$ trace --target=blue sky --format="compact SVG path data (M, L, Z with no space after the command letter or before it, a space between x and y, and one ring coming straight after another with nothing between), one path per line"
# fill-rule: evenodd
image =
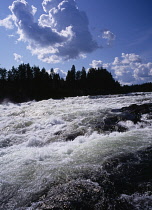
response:
M111 72L115 79L122 84L138 84L146 82L152 82L152 1L150 0L91 0L87 1L83 0L6 0L0 2L0 55L0 65L10 70L12 66L18 66L21 62L30 63L31 66L35 65L41 68L44 67L48 70L52 68L61 74L70 69L73 64L75 65L77 70L81 70L83 66L87 69L90 67L98 67L102 66Z

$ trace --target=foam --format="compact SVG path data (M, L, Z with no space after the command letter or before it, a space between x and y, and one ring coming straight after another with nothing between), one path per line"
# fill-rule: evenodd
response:
M105 96L91 98L87 96L83 97L69 98L62 100L55 100L51 99L38 102L34 101L17 105L9 103L0 105L0 130L1 134L0 139L0 179L4 183L10 183L5 185L6 190L9 194L9 186L17 186L16 196L15 194L13 199L17 200L20 193L24 195L23 197L28 197L28 192L35 193L44 188L44 179L47 180L45 184L62 181L70 174L75 173L75 168L103 165L104 160L117 154L127 153L132 151L136 151L146 146L150 146L152 142L151 136L152 128L148 119L148 115L143 116L144 121L148 122L149 124L143 123L135 125L130 121L119 122L130 129L126 133L113 132L109 134L99 133L93 130L90 125L93 120L95 123L98 116L104 117L104 113L109 114L111 109L117 109L135 103L139 104L144 103L144 98L146 98L146 102L150 102L152 98L152 94L148 93L143 96L142 94L127 96L123 95L115 96ZM67 140L67 135L76 133L72 141Z

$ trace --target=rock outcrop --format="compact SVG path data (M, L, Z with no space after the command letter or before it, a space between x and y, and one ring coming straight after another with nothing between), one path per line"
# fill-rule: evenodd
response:
M99 132L111 132L115 131L122 132L126 131L129 129L127 127L122 125L120 122L132 121L135 125L136 124L139 122L143 122L142 119L141 120L143 114L149 114L149 119L152 118L152 103L148 103L146 104L138 105L134 104L127 107L124 107L120 109L114 110L112 110L112 114L111 114L104 119L98 122L95 126L95 130L96 130Z

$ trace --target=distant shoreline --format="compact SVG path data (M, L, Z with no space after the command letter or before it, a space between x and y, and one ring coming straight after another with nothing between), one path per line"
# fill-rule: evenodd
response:
M93 96L97 95L120 94L124 94L134 92L152 92L152 82L148 83L132 85L131 86L125 85L123 86L111 76L113 75L105 69L101 68L90 68L87 72L83 66L82 71L76 71L74 64L72 67L67 73L66 79L61 78L59 74L55 73L53 69L51 69L49 74L44 68L41 69L35 66L31 68L30 64L20 64L18 68L12 67L12 69L8 71L4 68L0 68L0 104L4 101L10 101L14 103L20 103L35 100L37 101L51 99L62 99L66 97L86 96L88 95Z

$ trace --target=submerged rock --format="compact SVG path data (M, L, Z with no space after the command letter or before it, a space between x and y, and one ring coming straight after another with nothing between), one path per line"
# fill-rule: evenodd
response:
M120 109L112 109L111 112L107 112L104 116L102 112L100 116L100 114L91 119L89 118L81 122L82 127L83 126L87 124L87 127L91 128L91 132L97 131L99 133L104 133L108 134L115 131L118 132L124 132L128 130L127 124L124 122L131 121L134 125L136 124L140 122L141 122L141 127L144 125L148 125L146 124L150 122L144 121L142 119L142 115L144 114L148 114L146 119L151 119L152 117L152 103L149 103L140 105L133 104L127 107L123 107ZM87 129L83 129L78 127L76 129L65 133L61 131L55 132L57 133L54 134L59 136L66 141L72 141L79 136L84 136L88 131Z
M78 172L77 179L73 179L65 183L60 184L48 190L45 196L41 196L41 199L37 202L32 204L29 210L41 210L45 209L62 210L66 209L71 210L86 210L84 209L93 210L135 210L139 209L143 210L152 208L152 171L151 167L152 161L152 147L149 147L135 153L130 153L126 155L119 155L108 159L103 163L102 167L97 168L93 168L89 170L80 175ZM137 201L138 196L140 199Z
M84 132L80 131L76 131L74 132L73 132L69 134L65 137L66 141L74 140L75 138L79 136L84 135Z

